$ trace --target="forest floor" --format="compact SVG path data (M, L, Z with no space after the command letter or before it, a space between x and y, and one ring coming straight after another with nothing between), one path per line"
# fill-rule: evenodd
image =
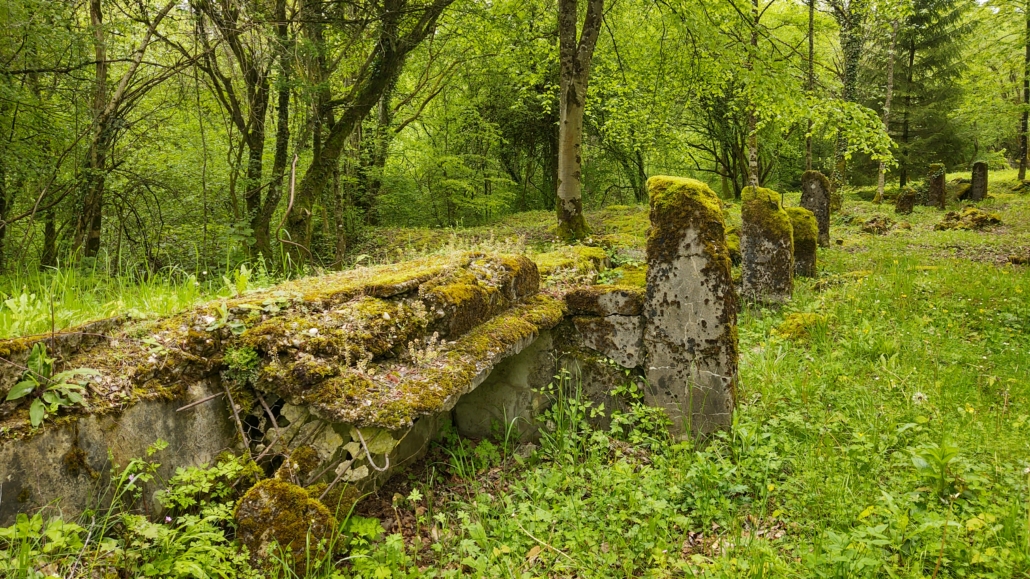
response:
M312 576L325 577L1006 577L1030 577L1030 266L1011 263L1011 255L1030 259L1030 192L1012 193L1012 175L994 175L989 198L978 206L999 216L1002 222L983 230L934 230L945 212L919 206L911 216L896 216L891 205L872 205L867 188L852 192L831 222L831 247L819 249L820 277L797 282L793 301L780 309L748 308L739 314L740 380L733 428L700 445L666 441L654 414L636 405L608 432L588 426L589 405L574 397L563 399L543 418L551 431L536 446L513 441L468 441L449 435L417 466L365 500L347 525L348 558L331 562ZM553 251L548 214L519 214L501 226L473 230L384 232L380 242L368 242L360 262L392 261L446 246L524 249L532 254ZM619 265L640 254L648 221L646 207L633 206L591 212L590 222ZM123 302L171 308L205 296L179 290L181 297L128 297ZM878 214L905 223L879 235L862 232L862 224ZM739 221L739 205L729 209L729 222ZM186 539L185 522L170 541ZM798 194L787 194L786 205L796 205ZM0 529L0 560L5 537Z

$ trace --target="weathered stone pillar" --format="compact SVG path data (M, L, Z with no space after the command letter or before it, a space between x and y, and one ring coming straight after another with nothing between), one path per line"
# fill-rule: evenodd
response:
M818 244L825 247L830 245L829 228L830 206L830 182L821 172L809 170L802 175L802 193L800 206L812 212L818 224Z
M645 324L644 332L645 368L649 385L645 399L649 404L665 408L672 421L674 434L681 438L691 433L701 435L731 424L737 373L737 342L736 321L739 302L732 283L730 258L725 240L725 226L718 198L708 186L697 180L669 177L652 177L648 182L651 228L647 241L647 290L644 308Z
M895 204L895 212L898 214L910 214L913 212L917 199L918 194L914 188L906 186L900 191Z
M801 207L791 207L786 209L792 225L794 247L795 275L802 277L817 277L817 247L818 225L815 215L808 209Z
M946 204L945 172L945 165L938 163L930 165L927 177L927 204L932 207L944 209Z
M770 189L749 187L742 192L742 233L741 242L742 264L742 295L745 300L773 303L789 301L793 289L794 257L793 234L790 218L780 205L780 195Z
M982 200L986 197L988 181L988 166L984 161L974 163L972 170L971 187L969 197L970 201L977 202Z

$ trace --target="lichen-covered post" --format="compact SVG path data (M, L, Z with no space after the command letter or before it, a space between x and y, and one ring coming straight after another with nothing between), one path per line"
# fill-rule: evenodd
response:
M683 438L689 434L701 435L731 424L737 370L737 342L736 321L739 302L732 283L730 258L725 239L725 226L719 200L707 184L691 179L653 176L648 182L651 228L647 241L647 290L644 309L645 322L644 337L646 375L649 383L645 399L650 405L664 407L671 418L674 434Z
M970 193L969 197L970 201L977 202L982 200L986 197L988 181L988 166L984 161L975 162L972 168L972 173Z
M912 214L916 203L918 195L917 192L914 188L906 186L900 191L895 204L895 212L898 214Z
M817 277L817 248L818 226L815 215L808 209L801 207L791 207L786 209L791 221L793 235L794 249L795 275L801 277Z
M946 204L945 172L945 166L941 163L930 164L927 179L927 204L932 207L936 207L940 209L944 209Z
M746 300L770 303L781 303L790 300L793 288L794 262L793 232L790 218L780 205L780 194L765 188L747 187L742 194L742 233L741 242L742 264L742 295Z
M818 228L818 244L825 247L830 245L829 227L830 207L830 183L826 176L817 171L808 170L802 176L802 193L800 206L812 212L817 220Z

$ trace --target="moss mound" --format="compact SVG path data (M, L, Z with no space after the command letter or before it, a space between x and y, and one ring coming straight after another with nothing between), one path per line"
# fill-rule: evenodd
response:
M259 482L245 493L237 505L234 518L237 522L237 539L248 548L254 562L259 565L268 564L270 556L288 554L292 557L294 571L300 576L304 576L306 571L306 560L319 560L327 553L338 525L326 506L299 486L274 478Z
M894 227L895 223L893 220L888 217L881 215L875 215L861 225L861 230L865 233L876 235L885 235Z
M810 313L792 313L787 315L782 323L771 331L772 334L778 337L789 340L801 340L810 337L812 330L819 326L825 326L826 322L826 317L820 314Z
M1001 223L1000 217L996 214L984 211L972 206L967 206L961 211L955 211L947 213L941 222L937 223L934 227L935 230L981 230Z

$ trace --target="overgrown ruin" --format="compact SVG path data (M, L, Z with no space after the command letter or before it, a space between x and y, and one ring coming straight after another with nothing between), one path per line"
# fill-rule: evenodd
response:
M265 515L327 505L343 508L422 455L443 424L451 423L461 435L482 438L508 428L526 438L537 435L536 415L553 402L543 391L562 372L583 395L615 409L621 404L610 392L626 380L648 385L645 401L668 411L677 434L703 434L730 424L737 364L736 325L737 297L730 278L730 260L720 202L706 185L687 179L651 179L652 227L647 246L647 289L628 285L584 285L542 290L539 265L525 256L475 252L451 252L393 265L363 268L304 279L210 303L162 320L118 319L53 334L0 341L0 354L9 362L0 373L0 397L23 377L25 362L36 344L45 344L61 368L95 369L82 407L48 416L39 427L31 426L27 399L0 404L1 525L57 499L71 513L99 501L110 469L142 455L157 438L166 441L157 478L166 480L175 468L211 462L220 452L249 453L271 478L248 492L238 508L242 540L248 528L273 530L256 534L250 548L259 553L271 538L289 545L289 532ZM584 259L566 267L604 268L603 260ZM159 509L151 494L144 497L150 509ZM605 256L594 247L580 253Z

